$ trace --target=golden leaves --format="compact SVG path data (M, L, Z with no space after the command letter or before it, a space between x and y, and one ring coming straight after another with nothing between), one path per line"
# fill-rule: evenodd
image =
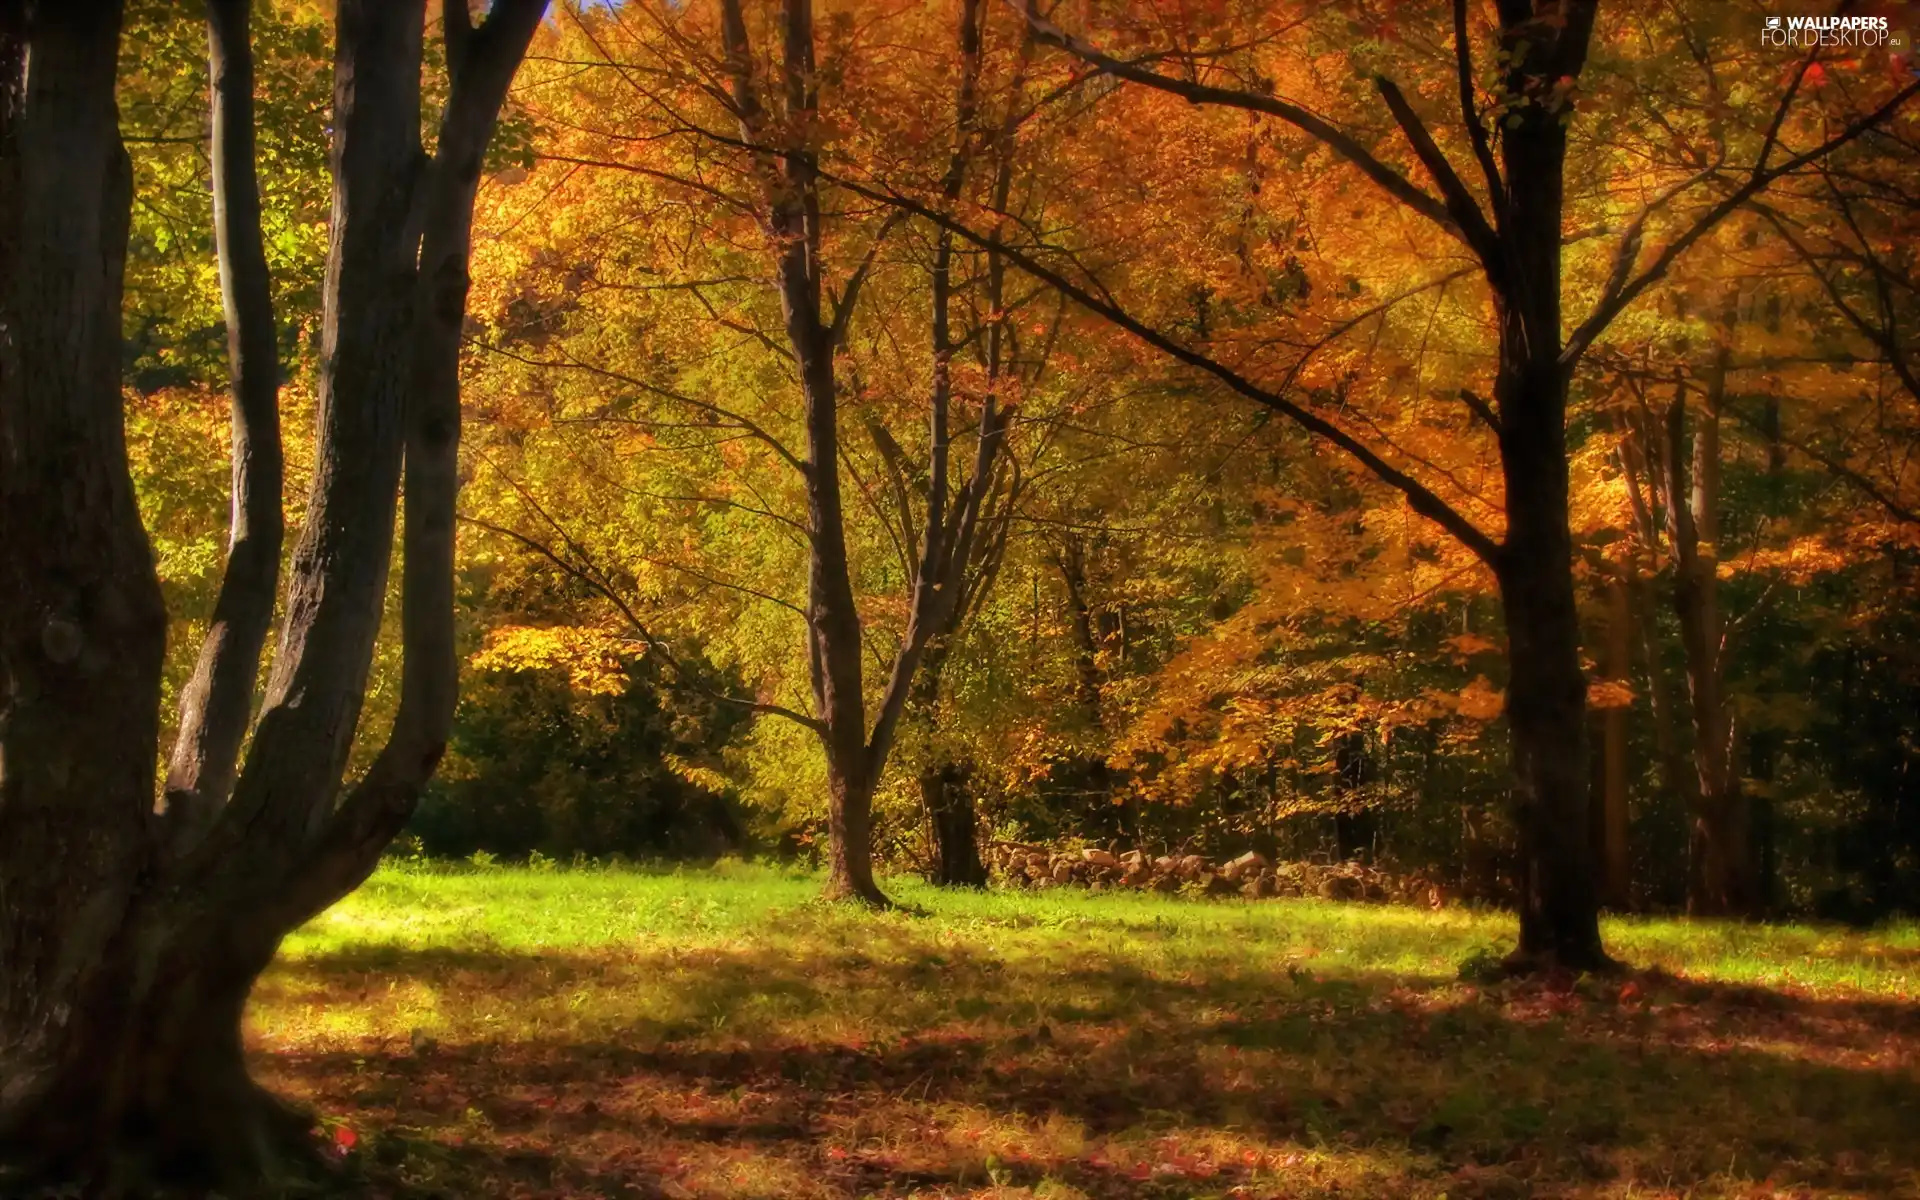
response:
M1505 709L1505 693L1492 687L1487 678L1483 675L1477 677L1454 697L1455 711L1460 715L1471 720L1486 722L1497 719Z
M1587 691L1587 706L1593 710L1630 709L1635 699L1635 694L1631 687L1622 681L1613 679L1598 679L1590 682Z
M482 649L469 658L468 664L473 670L514 672L556 670L565 672L573 689L589 695L621 695L628 687L627 666L642 653L642 646L609 631L591 627L510 625L490 630Z

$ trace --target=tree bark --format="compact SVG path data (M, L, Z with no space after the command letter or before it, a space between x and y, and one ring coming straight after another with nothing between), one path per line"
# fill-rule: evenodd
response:
M939 742L938 733L941 717L941 677L950 645L944 638L929 646L916 682L912 708L924 722L931 739L928 757L918 772L917 785L930 828L934 855L929 879L939 886L985 888L988 874L979 852L976 814L967 766L952 757Z
M804 466L809 542L807 649L815 712L815 730L822 740L828 775L829 895L883 907L889 903L873 879L870 842L871 804L875 782L868 758L861 619L852 591L840 483L837 388L833 358L838 332L823 310L822 221L818 174L812 150L804 144L754 153L768 205L767 227L777 255L775 272L787 337L798 369L807 452ZM773 145L775 117L770 116L755 71L744 15L737 0L723 0L721 38L743 140L756 148ZM780 88L767 90L783 104L786 121L803 129L817 102L811 3L794 0L784 10Z
M455 561L461 420L459 371L469 286L473 212L484 156L510 83L546 7L545 0L501 0L478 30L468 26L464 0L444 0L442 9L451 89L423 193L419 259L412 297L415 337L404 439L405 520L403 537L401 694L393 725L369 772L345 800L307 868L308 906L323 907L358 886L377 863L379 854L405 824L445 750L457 704L458 664L454 617Z
M35 1167L72 1147L55 1114L116 1016L125 930L148 859L166 615L126 462L120 387L121 276L131 204L131 172L119 135L114 97L120 9L119 3L0 7L0 334L0 679L7 689L0 696L0 1170Z
M1509 546L1528 548L1504 560L1501 592L1508 633L1510 670L1507 709L1515 777L1513 805L1523 844L1519 899L1520 941L1512 959L1515 968L1603 969L1611 964L1601 949L1589 837L1585 683L1578 656L1578 630L1563 524L1556 556L1550 530L1535 529L1521 538L1510 517ZM1514 512L1514 482L1509 482L1509 512Z

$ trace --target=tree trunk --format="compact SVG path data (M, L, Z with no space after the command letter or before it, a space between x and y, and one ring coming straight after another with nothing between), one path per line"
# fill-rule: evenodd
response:
M1512 959L1515 968L1597 969L1611 965L1600 943L1590 841L1586 695L1572 567L1565 432L1566 376L1553 355L1534 357L1526 349L1551 333L1548 346L1558 347L1558 196L1553 211L1551 259L1503 311L1502 363L1495 393L1499 403L1508 528L1496 568L1508 637L1509 686L1506 709L1515 773L1513 803L1523 849L1519 899L1520 941ZM1542 171L1540 186L1558 190L1558 161L1565 137L1557 132L1559 149L1541 150L1509 135L1509 179ZM1553 160L1550 165L1530 161L1543 153Z
M816 318L800 318L788 297L789 332L801 357L810 463L808 477L810 553L808 621L815 704L828 764L831 851L828 895L882 907L890 903L874 881L871 860L871 805L875 781L870 770L863 685L861 620L852 594L838 474L837 407L831 368L831 350ZM781 267L788 293L806 285L792 282L793 263ZM818 303L818 279L811 283L812 301Z
M1375 832L1374 814L1365 808L1361 790L1369 777L1365 733L1355 732L1340 736L1335 752L1335 786L1340 796L1343 807L1335 816L1336 855L1342 861L1372 861Z
M1695 788L1694 818L1690 834L1689 911L1697 915L1742 916L1753 913L1757 893L1747 805L1736 763L1735 735L1724 692L1724 628L1719 604L1717 547L1721 462L1719 427L1730 351L1727 342L1736 308L1730 297L1720 345L1707 375L1701 412L1693 430L1690 479L1688 474L1687 415L1684 390L1678 388L1668 412L1668 510L1675 560L1674 605L1685 653L1694 736Z
M1752 799L1749 807L1755 864L1754 915L1764 915L1772 910L1778 890L1777 818L1771 794L1780 737L1776 730L1754 732L1748 739L1749 775L1763 786Z
M863 747L850 760L829 750L828 761L829 812L828 823L830 842L826 895L831 899L850 899L875 907L888 907L891 903L879 888L872 869L871 840L872 783L865 776L866 761Z
M457 706L458 654L455 639L455 562L461 421L460 364L470 277L472 217L484 156L508 89L546 7L546 0L498 0L479 29L469 26L463 0L450 0L442 9L451 88L422 192L418 260L411 297L414 336L404 431L404 512L402 596L402 671L399 703L387 740L365 776L342 803L304 873L302 906L317 911L357 887L374 868L382 850L404 826L444 752Z
M278 406L280 365L255 163L254 76L249 30L250 0L214 0L208 5L214 219L232 384L231 514L227 565L197 666L181 692L179 729L164 790L170 837L183 844L198 838L230 795L235 781L238 755L249 726L261 654L272 619L283 538L283 460Z
M822 221L818 173L811 149L797 144L778 153L758 152L755 159L768 202L767 224L777 256L775 270L787 340L794 354L802 393L807 460L804 465L809 549L807 647L815 714L814 726L827 760L830 851L828 895L882 906L888 903L872 879L870 839L871 801L875 781L868 762L861 620L852 591L839 475L838 398L833 358L837 333L823 306ZM756 77L744 14L737 0L726 0L721 9L722 43L743 139L756 146L771 146L781 134ZM816 100L811 3L797 0L784 8L780 89L767 88L796 126L810 120Z
M1514 811L1523 849L1519 893L1520 941L1511 961L1516 968L1600 969L1612 965L1601 947L1590 835L1586 694L1572 566L1565 428L1566 376L1553 357L1530 359L1525 348L1545 330L1558 331L1557 201L1552 265L1524 295L1531 303L1510 305L1503 314L1502 365L1497 387L1508 526L1497 569L1508 640L1509 685L1506 708L1514 768ZM1509 162L1509 179L1533 165ZM1521 154L1510 138L1509 160Z
M938 762L923 768L918 780L922 801L931 818L936 854L932 881L939 886L985 888L988 873L979 855L976 813L965 772L956 763Z
M1514 809L1524 849L1520 885L1520 939L1514 966L1593 970L1611 965L1600 944L1589 838L1585 691L1571 578L1564 539L1558 557L1543 548L1507 557L1501 573L1503 606L1508 630L1510 675L1507 709L1515 777ZM1528 543L1510 531L1509 549Z
M889 902L873 880L871 857L872 799L927 648L933 640L951 635L960 620L983 507L998 478L998 457L1008 421L990 386L980 416L974 472L948 505L950 360L956 346L949 334L952 238L940 237L933 276L931 456L924 536L914 571L908 623L869 727L862 671L866 647L853 590L840 479L839 410L834 357L845 335L867 267L856 269L831 314L824 304L823 215L816 151L803 140L813 126L818 98L811 0L791 0L782 11L778 88L760 86L740 0L721 0L720 31L734 108L745 143L759 148L752 155L764 192L785 330L797 367L804 405L809 554L807 638L815 714L810 724L821 740L828 764L830 855L828 895L885 907ZM978 72L980 4L966 0L960 25L963 64L957 116L958 138L942 191L951 202L961 191L974 119L973 86Z
M0 413L0 748L0 1172L60 1153L60 1109L89 1102L81 1071L105 1069L98 1041L115 1022L115 1001L128 976L124 934L148 863L166 614L135 499L123 439L120 376L121 275L131 203L131 172L119 137L114 97L120 5L39 5L28 28L17 4L0 8Z
M1502 5L1506 87L1522 101L1504 121L1500 144L1507 192L1495 253L1487 263L1499 320L1499 358L1495 386L1508 529L1495 563L1508 635L1509 688L1506 708L1515 774L1513 802L1522 844L1519 945L1510 960L1516 968L1598 969L1612 965L1601 946L1590 834L1586 696L1572 568L1566 414L1571 364L1562 363L1561 256L1567 135L1564 118L1539 76L1577 76L1584 62L1593 18L1592 5L1574 5L1544 41L1540 20L1515 20L1523 7Z
M966 766L953 760L937 738L941 716L941 680L951 642L943 637L929 646L917 680L911 706L926 725L930 743L928 760L922 765L917 780L923 808L927 815L935 857L929 879L938 886L985 888L988 877L977 843L977 818Z
M241 1032L243 1011L254 981L278 948L279 934L225 918L213 907L185 913L148 907L102 975L100 987L61 996L48 995L43 1021L62 1024L59 1056L45 1063L36 1086L0 1112L0 1162L9 1163L15 1175L0 1174L0 1190L85 1181L103 1195L144 1195L158 1182L246 1191L262 1181L313 1173L319 1162L311 1139L312 1117L278 1100L251 1080L246 1068ZM63 1022L61 1002L73 1004Z
M1631 885L1628 729L1629 707L1623 705L1606 708L1602 720L1601 791L1599 853L1602 865L1601 894L1604 903L1619 912L1631 908ZM1608 678L1624 686L1630 673L1633 621L1626 580L1615 576L1607 585L1606 670Z
M365 785L335 805L383 602L401 448L424 421L441 420L440 459L451 457L445 390L426 405L408 401L428 339L419 339L419 97L424 0L341 0L334 114L335 213L327 285L315 494L289 586L288 618L259 730L229 802L218 783L229 714L247 708L253 672L205 668L205 722L222 726L188 754L187 822L154 814L164 609L136 509L120 424L119 315L131 185L113 106L118 35L117 4L41 4L23 29L18 5L0 5L0 561L0 1103L0 1194L44 1187L110 1196L147 1196L165 1186L246 1191L318 1164L309 1119L274 1100L246 1076L240 1026L249 991L287 933L363 879L434 766L414 732L442 729L453 704L450 672L428 689L414 671L421 659L444 664L451 637L450 580L452 542L432 519L409 531L403 710L419 717L396 732ZM472 122L482 145L544 3L503 0L454 65L445 129ZM252 350L242 349L240 406L269 430L271 399ZM222 257L244 256L258 210L223 203ZM233 4L214 6L215 57L237 65ZM248 176L243 140L224 130L221 187ZM248 513L265 503L253 491L274 473L235 467L236 506ZM461 84L463 65L484 61L500 83L492 101ZM221 75L220 124L239 106L239 75ZM256 592L257 566L235 551L228 579ZM452 501L429 472L418 491L450 515ZM228 663L249 653L235 633L216 657Z
M1646 580L1635 571L1624 579L1628 605L1637 634L1635 644L1643 667L1657 763L1661 806L1669 809L1684 804L1686 765L1674 734L1678 717L1661 659L1660 635L1656 612ZM1658 532L1650 507L1645 503L1639 481L1646 472L1646 456L1639 452L1640 432L1630 432L1622 447L1633 450L1620 458L1632 494L1643 543L1650 548L1657 547Z
M1076 698L1089 732L1102 741L1106 739L1103 705L1104 687L1109 674L1100 662L1101 649L1110 647L1118 629L1117 621L1109 630L1103 614L1095 612L1087 569L1085 541L1076 533L1068 533L1053 557L1067 594L1075 647ZM1137 842L1140 835L1138 803L1110 763L1103 747L1097 747L1077 760L1096 808L1094 819L1105 824L1110 816L1112 833L1124 842Z

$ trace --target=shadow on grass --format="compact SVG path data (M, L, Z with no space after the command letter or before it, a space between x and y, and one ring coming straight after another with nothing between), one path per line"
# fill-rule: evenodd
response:
M648 999L572 1027L452 1034L439 1046L373 1039L339 1051L263 1054L267 1076L370 1130L407 1130L374 1173L389 1194L541 1194L648 1195L725 1194L802 1194L951 1194L988 1184L1060 1180L1093 1196L1191 1196L1197 1170L1212 1194L1242 1183L1255 1195L1291 1195L1285 1156L1294 1151L1367 1165L1382 1195L1444 1190L1450 1195L1601 1194L1639 1184L1709 1194L1763 1179L1810 1188L1891 1193L1920 1179L1920 1080L1914 1075L1920 1011L1894 1003L1823 1000L1641 975L1624 1002L1617 981L1593 995L1520 984L1482 990L1388 975L1315 975L1245 962L1215 978L1183 977L1085 953L1004 962L976 949L926 945L903 956L899 942L870 954L844 948L803 957L766 947L625 957L446 950L345 952L284 964L270 982L349 998L374 984L410 979L435 990L444 1009L509 1008L588 981L616 997L627 984ZM724 1169L760 1171L760 1184L713 1188L698 1179ZM824 1014L848 1014L830 1037L813 1022Z

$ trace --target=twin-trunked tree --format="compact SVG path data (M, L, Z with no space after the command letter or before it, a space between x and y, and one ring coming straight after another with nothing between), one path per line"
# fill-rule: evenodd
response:
M460 333L465 309L472 207L486 144L546 0L498 0L477 27L462 0L448 0L441 17L450 87L431 154L421 139L425 0L339 0L332 136L333 203L325 284L315 472L264 695L254 693L281 561L281 460L275 342L255 169L248 0L209 0L216 231L233 375L233 525L228 568L199 665L181 700L180 731L163 789L156 786L166 614L130 476L122 426L121 286L134 190L115 105L121 4L115 0L0 1L0 1191L76 1181L101 1191L140 1194L156 1179L248 1184L306 1157L310 1126L247 1077L240 1020L251 987L287 932L358 886L408 815L442 752L456 699L452 601ZM404 679L397 717L371 769L349 787L344 779L381 617L404 471Z

